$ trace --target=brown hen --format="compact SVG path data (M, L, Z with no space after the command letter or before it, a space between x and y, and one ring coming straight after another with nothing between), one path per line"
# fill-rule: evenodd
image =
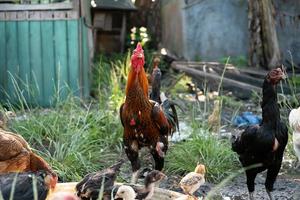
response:
M8 113L0 115L0 125L1 123L0 130L0 173L19 172L24 172L29 171L36 172L40 170L44 170L52 174L51 186L54 188L57 182L57 176L55 172L51 168L47 162L42 158L34 153L31 149L28 144L23 137L19 135L4 129L6 126L7 121Z

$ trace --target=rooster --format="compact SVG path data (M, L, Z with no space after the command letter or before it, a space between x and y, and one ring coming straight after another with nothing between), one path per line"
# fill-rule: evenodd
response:
M25 172L29 171L36 172L42 170L49 172L52 176L51 183L54 188L58 178L56 174L45 160L33 152L26 141L21 135L8 131L2 128L6 127L7 119L5 119L6 114L0 116L0 122L4 123L0 128L0 173L17 172Z
M172 126L169 122L162 108L159 103L150 100L148 94L148 80L143 66L145 62L143 50L140 43L138 43L136 48L133 52L131 59L131 69L129 73L126 88L126 97L125 101L120 108L120 118L124 129L123 136L123 143L126 154L131 163L133 173L131 182L136 183L139 175L140 161L138 157L139 151L142 147L148 147L155 161L155 169L161 171L164 166L164 157L168 147L168 136L172 130Z
M291 129L292 127L293 133L293 145L295 153L298 159L298 164L297 162L296 168L299 168L300 166L300 106L298 109L294 109L290 112L289 117L289 122Z
M270 71L267 75L263 83L263 99L261 104L262 112L262 123L258 126L249 126L239 135L233 136L232 141L232 148L239 156L240 163L246 168L247 185L249 193L249 198L252 200L254 199L253 195L255 187L255 179L257 174L267 169L267 175L265 183L266 190L270 199L273 199L271 192L273 190L273 186L281 167L284 152L288 139L288 130L286 125L280 120L280 110L277 101L277 85L281 80L285 78L285 74L281 68L277 68Z

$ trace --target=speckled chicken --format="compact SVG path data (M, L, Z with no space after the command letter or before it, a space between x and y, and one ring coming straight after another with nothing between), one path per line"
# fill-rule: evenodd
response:
M298 159L298 161L296 165L296 168L299 168L300 166L300 106L298 109L294 109L290 112L289 117L289 123L293 131L293 145L295 153Z
M120 161L106 169L88 174L76 185L77 196L81 198L83 200L94 200L98 199L99 192L101 187L104 187L104 195L105 197L109 197L118 173L120 169L120 168L125 161L122 158ZM102 183L104 183L104 186L102 186Z
M12 116L12 114L7 113L1 114L0 119L1 124L0 131L0 173L17 172L23 172L30 171L35 172L40 170L44 170L52 174L53 180L52 178L52 183L54 187L57 182L57 176L56 174L45 160L39 156L34 153L31 149L28 144L22 136L18 134L5 130L6 124L9 116Z
M205 166L201 164L198 164L196 167L194 172L191 172L187 174L187 175L183 177L179 184L185 194L193 196L193 194L199 187L205 183L205 172L206 174Z
M52 180L52 174L48 172L44 171L40 171L33 173L34 172L13 173L1 174L0 177L0 190L3 196L4 200L9 200L11 195L11 191L14 189L13 198L11 199L16 200L31 200L35 199L34 196L34 192L33 188L35 187L36 190L37 200L45 200L50 189L53 189Z

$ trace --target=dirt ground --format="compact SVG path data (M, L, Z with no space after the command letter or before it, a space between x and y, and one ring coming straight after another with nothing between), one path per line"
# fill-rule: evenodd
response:
M224 186L217 190L218 185L206 182L204 185L199 188L195 195L199 197L205 197L211 190L214 195L212 199L215 200L248 200L248 192L246 184L246 178L244 174L242 174L232 180L227 182ZM300 169L296 170L292 168L287 169L283 168L275 183L273 192L274 200L300 200ZM255 200L269 200L266 192L264 184L265 180L265 172L261 172L256 178L255 193ZM181 176L169 175L167 173L168 178L160 183L158 187L182 193L184 193L178 185L181 179ZM150 166L149 168L143 168L138 184L143 184L143 175L150 171L152 160L150 154L145 156L147 164L144 166ZM120 175L126 180L130 180L130 165L128 161L123 172L123 169Z

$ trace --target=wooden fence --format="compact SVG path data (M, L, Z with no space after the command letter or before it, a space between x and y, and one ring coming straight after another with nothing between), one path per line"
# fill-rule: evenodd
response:
M31 5L24 10L22 5L13 5L16 7L4 10L1 6L0 17L0 97L2 102L9 102L15 104L25 102L31 105L51 106L58 100L65 99L70 93L82 97L88 96L89 92L89 51L87 41L87 27L85 26L83 18L78 18L78 12L69 9L70 4L61 4L65 7L59 9L53 5L56 10L43 10L43 4L38 10L34 9L29 9L36 5Z

